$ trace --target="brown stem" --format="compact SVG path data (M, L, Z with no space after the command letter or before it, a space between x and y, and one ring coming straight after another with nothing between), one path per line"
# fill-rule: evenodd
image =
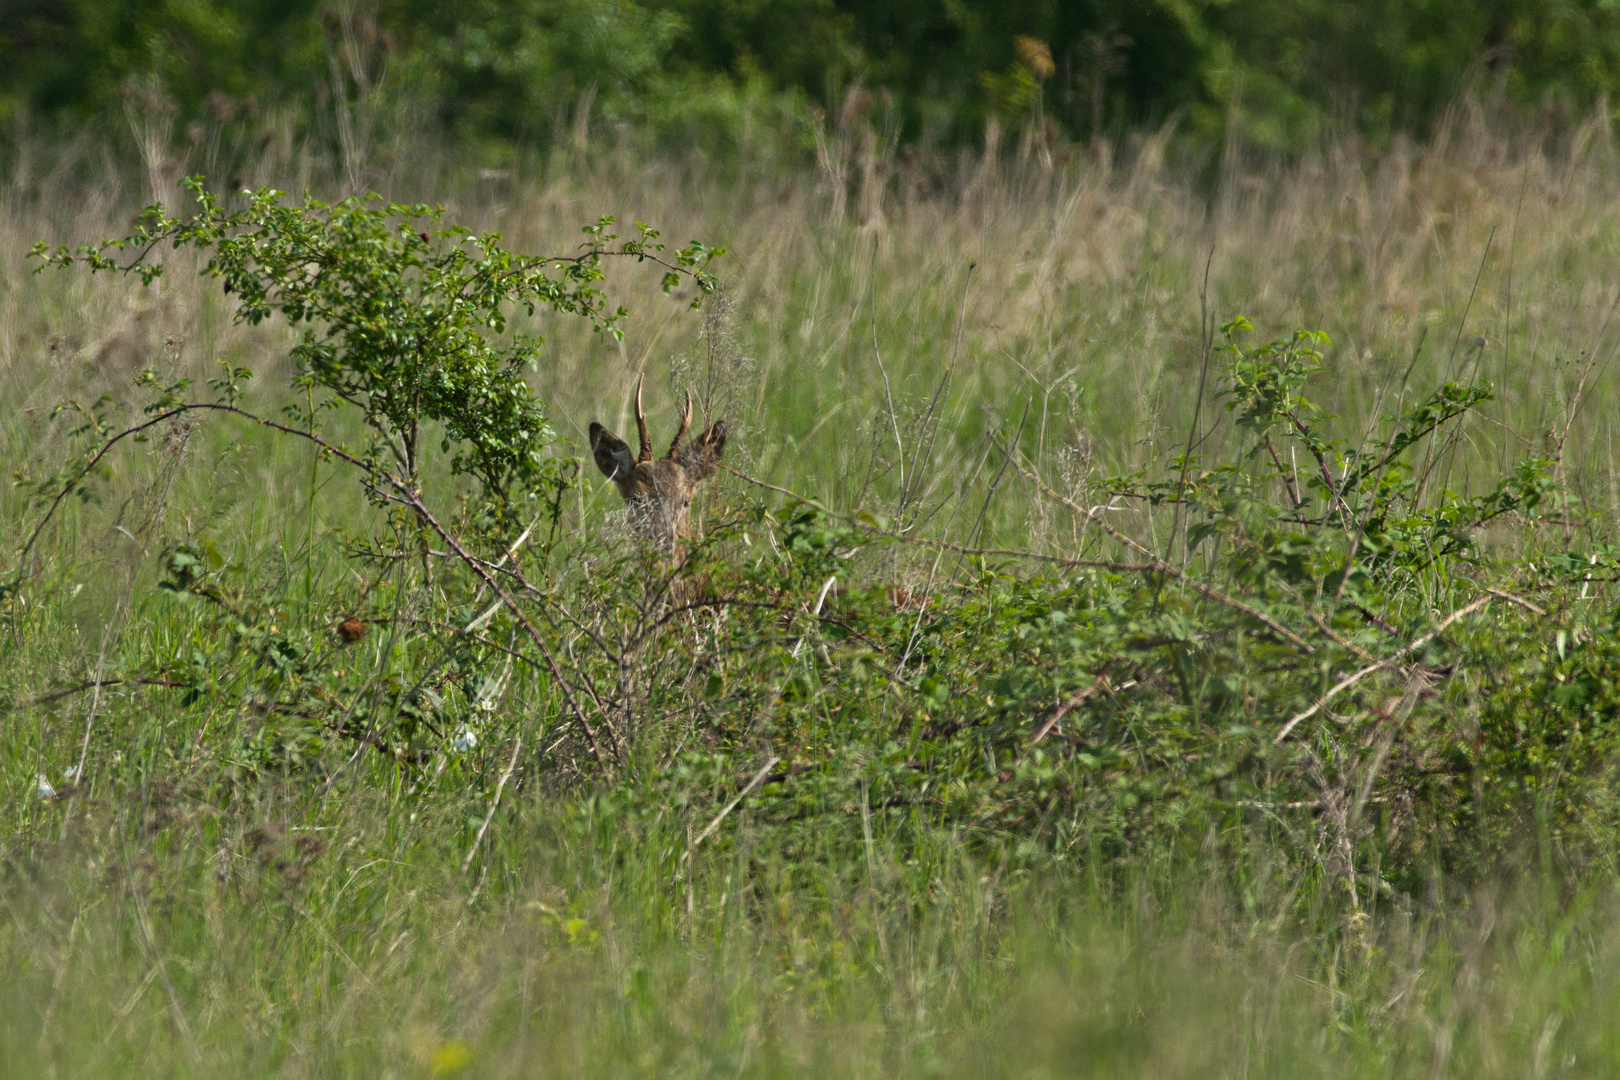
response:
M1250 605L1186 575L1143 545L1111 525L1107 521L1045 485L1040 478L1015 459L1014 467L1044 494L1096 524L1113 539L1150 560L1152 570L1178 579L1210 599L1243 612L1258 620L1302 652L1309 653L1314 651L1310 644L1269 615Z

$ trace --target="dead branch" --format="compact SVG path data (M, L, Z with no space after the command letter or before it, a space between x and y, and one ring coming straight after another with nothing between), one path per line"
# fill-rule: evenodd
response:
M1107 671L1106 667L1099 673L1093 683L1077 692L1064 701L1031 739L1031 744L1041 742L1047 735L1065 716L1099 691L1107 688Z
M745 797L764 782L770 774L771 769L781 760L779 756L772 755L749 782L709 823L705 828L689 845L682 861L689 860L693 851L718 828L723 821L741 802Z
M462 867L464 871L469 867L490 825L499 805L505 787L514 772L523 743L522 737L518 736L515 741L511 757L507 767L499 780L488 810L471 846L463 859Z
M131 683L135 685L168 688L183 688L191 686L191 683L176 680L150 679L127 680L122 678L91 680L78 685L49 693L24 703L23 707L35 707L46 704L89 690Z
M1523 606L1539 614L1546 614L1528 602L1490 588L1485 595L1454 611L1431 631L1415 639L1391 656L1367 666L1344 678L1309 707L1291 718L1274 737L1274 742L1280 744L1286 739L1298 724L1316 714L1337 695L1355 685L1368 675L1399 665L1404 658L1420 650L1457 621L1487 606L1493 599L1502 598Z

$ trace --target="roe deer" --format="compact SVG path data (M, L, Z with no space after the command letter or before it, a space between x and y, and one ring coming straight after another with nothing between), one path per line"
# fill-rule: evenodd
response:
M688 393L679 428L664 459L655 459L642 401L642 379L638 379L636 394L636 417L640 446L639 456L632 457L628 445L594 420L589 426L589 437L594 459L601 472L616 484L630 512L633 533L664 548L672 548L677 537L687 534L691 496L698 483L716 474L727 441L724 423L718 421L688 444L684 442L692 419L691 397Z

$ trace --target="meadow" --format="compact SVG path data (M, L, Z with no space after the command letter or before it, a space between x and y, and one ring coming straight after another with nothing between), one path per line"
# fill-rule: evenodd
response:
M6 583L0 651L0 899L0 1056L17 1076L1576 1076L1612 1074L1616 889L1615 417L1620 183L1606 117L1553 134L1460 106L1430 141L1370 148L1348 138L1282 162L1230 148L1212 163L1181 159L1167 130L1118 154L900 154L824 146L819 170L758 156L720 165L587 140L513 168L481 170L431 144L378 145L362 164L279 144L230 164L238 186L442 204L445 217L521 252L568 255L603 214L723 248L712 297L626 258L604 266L623 339L545 309L505 330L545 335L529 380L554 430L535 512L509 517L441 458L419 474L446 533L367 493L364 473L240 416L186 413L77 471L84 454L159 403L227 395L256 414L355 448L367 433L352 409L315 413L285 318L245 325L197 251L165 251L162 278L47 266L26 252L124 235L146 202L193 214L179 174L220 171L206 142L187 161L127 160L96 142L19 153L0 189L0 456L17 482L0 492ZM681 572L627 536L617 493L586 461L592 419L627 437L638 375L660 446L686 392L728 425L727 472L704 488Z

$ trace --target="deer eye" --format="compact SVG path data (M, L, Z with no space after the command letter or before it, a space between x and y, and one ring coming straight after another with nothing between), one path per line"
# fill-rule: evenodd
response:
M690 498L683 500L681 504L683 508L690 507Z

